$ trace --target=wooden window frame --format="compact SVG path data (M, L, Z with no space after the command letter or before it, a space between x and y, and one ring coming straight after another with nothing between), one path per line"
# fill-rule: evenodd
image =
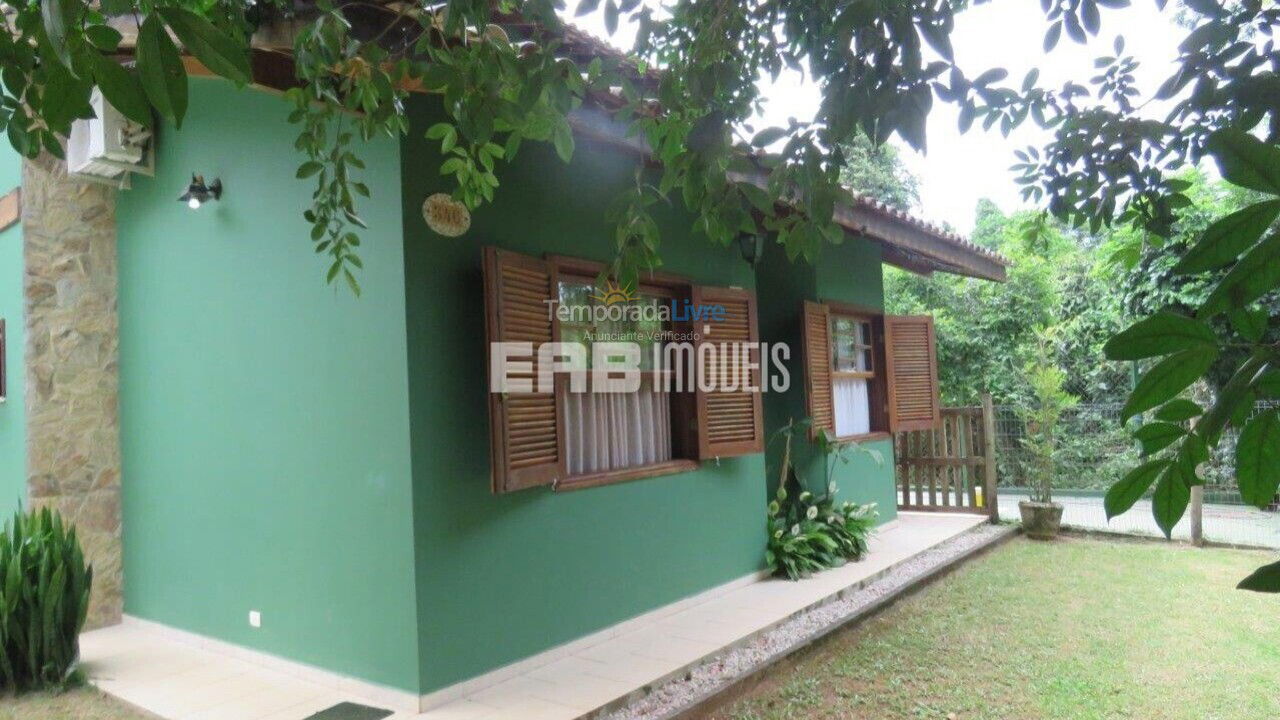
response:
M693 471L701 467L694 448L689 446L688 438L697 434L697 417L690 411L693 406L692 393L672 393L670 398L672 459L638 466L572 475L567 474L552 487L557 491L571 491ZM557 269L558 282L586 282L594 285L599 274L607 268L603 263L558 254L547 254L543 257ZM678 275L663 273L648 273L636 291L642 295L654 295L670 299L689 298L695 285L691 280ZM642 376L656 376L665 371L642 371ZM560 432L566 434L567 417L562 417ZM554 341L561 341L560 329L557 322Z
M695 470L705 460L759 453L764 451L762 399L759 392L736 388L706 391L697 385L683 392L671 392L671 460L645 465L569 476L567 470L567 373L558 373L551 392L494 392L490 385L491 485L495 495L547 485L554 491L578 489ZM485 310L485 336L490 343L511 339L539 343L562 341L558 312L546 319L542 303L558 301L561 280L592 283L607 269L603 263L546 253L541 257L487 245L481 249ZM731 287L702 286L685 277L663 273L646 273L638 289L642 293L691 302L718 301L727 304L724 320L673 320L665 330L698 338L698 342L751 343L759 363L757 301L754 291ZM758 364L752 371L752 384L759 389L763 370ZM671 370L641 371L654 379ZM491 346L486 347L486 367L491 363ZM744 403L739 394L751 392L750 402ZM696 326L706 325L701 333L695 334Z
M888 409L888 379L885 370L884 321L885 313L879 309L838 301L823 299L820 303L828 308L828 338L831 361L830 376L833 381L829 389L832 412L832 438L839 442L859 442L886 439L892 436L889 426ZM840 436L835 434L834 423L836 401L834 379L851 377L868 379L868 400L871 429L867 432ZM835 322L838 317L868 323L871 327L872 372L837 371L835 367Z

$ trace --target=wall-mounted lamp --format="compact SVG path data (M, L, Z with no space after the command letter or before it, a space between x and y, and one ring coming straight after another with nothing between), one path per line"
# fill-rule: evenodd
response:
M743 233L738 236L739 249L744 260L750 265L754 267L763 255L764 247L764 236L756 233Z
M222 185L219 179L215 179L211 184L206 185L203 176L198 174L193 174L191 182L186 191L177 199L187 203L190 208L194 210L199 209L203 203L213 200L219 200L222 190Z

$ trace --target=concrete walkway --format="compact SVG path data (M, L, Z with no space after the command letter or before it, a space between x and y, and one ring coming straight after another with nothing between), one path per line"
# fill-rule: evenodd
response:
M642 696L649 687L686 672L798 613L836 599L841 593L984 522L986 518L969 515L902 513L899 520L875 534L868 558L799 582L764 580L735 587L702 602L677 604L671 613L654 612L626 624L626 629L595 644L574 644L571 652L553 650L519 663L519 672L493 672L492 683L469 681L465 694L433 696L438 705L420 714L404 711L392 716L397 720L573 720ZM318 711L343 701L387 707L337 683L317 682L291 670L299 667L282 660L265 666L248 654L229 655L142 623L130 622L82 635L83 663L93 683L103 690L165 718L176 720L303 720Z

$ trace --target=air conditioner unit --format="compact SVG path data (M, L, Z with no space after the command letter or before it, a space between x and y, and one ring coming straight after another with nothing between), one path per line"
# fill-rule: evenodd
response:
M67 169L70 176L89 181L103 182L122 187L128 187L129 174L136 172L152 176L154 169L151 142L153 133L144 126L126 118L106 101L98 89L94 87L90 101L96 117L74 121L67 144Z

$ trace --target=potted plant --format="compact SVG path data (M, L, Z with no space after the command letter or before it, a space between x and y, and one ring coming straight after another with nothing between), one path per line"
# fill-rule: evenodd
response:
M1025 374L1030 390L1030 401L1021 413L1027 431L1021 442L1029 457L1030 498L1018 504L1024 531L1030 538L1052 540L1059 532L1063 510L1062 505L1052 500L1052 485L1056 467L1057 440L1056 430L1063 413L1077 404L1079 399L1064 390L1065 372L1051 362L1049 349L1052 333L1046 330L1041 332L1038 354L1025 368Z

